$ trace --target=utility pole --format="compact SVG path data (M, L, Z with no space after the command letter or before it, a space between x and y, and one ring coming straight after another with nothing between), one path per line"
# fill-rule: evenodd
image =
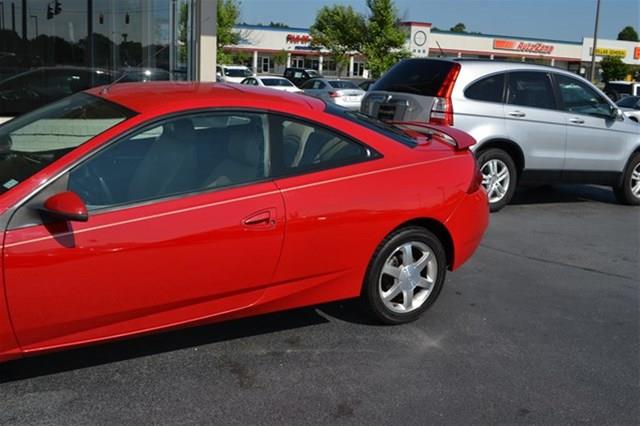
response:
M22 0L22 36L23 40L27 41L28 37L27 36L27 0Z
M15 4L13 1L11 4L11 13L12 31L14 32L16 31L15 16Z
M595 60L597 45L598 26L599 22L600 0L596 0L596 12L594 32L593 40L592 53L591 61L590 76L591 83L595 83Z

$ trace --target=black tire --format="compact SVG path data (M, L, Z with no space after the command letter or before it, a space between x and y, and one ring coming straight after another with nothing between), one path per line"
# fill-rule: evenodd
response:
M367 309L375 318L383 323L392 325L406 323L416 320L435 302L442 288L446 275L447 263L445 250L440 240L432 233L422 227L410 226L394 232L388 236L380 243L371 260L367 270L361 296L361 300ZM381 294L381 287L386 277L382 277L382 269L394 253L399 253L402 246L409 243L419 243L427 247L433 255L433 260L437 266L436 268L427 268L423 271L426 277L428 269L435 269L436 275L430 291L422 303L409 312L395 312L390 308L386 306ZM422 289L414 289L416 295ZM399 297L405 297L401 293Z
M635 153L630 159L625 169L620 185L613 187L614 193L617 199L621 204L634 205L640 205L640 195L636 196L632 190L632 177L634 185L638 185L638 180L633 177L634 170L637 174L640 170L640 153Z
M478 164L484 175L490 161L497 160L506 166L509 174L509 183L505 194L498 200L492 202L490 198L489 204L491 212L496 212L500 210L510 202L515 192L517 184L517 169L514 161L510 155L502 149L496 148L489 148L489 149L482 151L478 154ZM483 178L483 185L487 190L487 185L485 184ZM487 195L491 198L491 194Z

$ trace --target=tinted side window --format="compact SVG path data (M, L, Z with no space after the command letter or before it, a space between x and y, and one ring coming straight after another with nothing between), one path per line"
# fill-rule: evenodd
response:
M502 102L505 76L504 74L497 74L482 79L474 83L465 90L465 96L470 99L491 102Z
M551 82L548 74L543 72L513 72L509 74L509 78L507 102L508 104L539 108L552 109L556 108Z
M281 146L282 174L287 175L305 171L316 171L360 162L372 158L376 155L374 151L356 142L347 139L324 128L315 126L309 123L277 118L278 128L277 130L282 142Z
M609 117L611 114L611 107L604 97L603 97L586 84L576 79L563 75L556 75L557 80L564 108L566 111L602 117Z
M169 119L145 128L101 151L96 155L74 169L69 175L69 189L79 194L91 210L101 208L163 198L171 195L233 186L258 181L268 176L266 138L268 127L266 115L249 113L211 113Z

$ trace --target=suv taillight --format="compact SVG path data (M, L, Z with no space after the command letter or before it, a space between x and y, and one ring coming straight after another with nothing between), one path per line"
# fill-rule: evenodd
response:
M430 114L429 121L433 124L447 125L452 126L454 117L453 107L452 103L451 96L455 82L459 74L461 67L459 63L455 63L449 71L446 77L438 91L434 100Z

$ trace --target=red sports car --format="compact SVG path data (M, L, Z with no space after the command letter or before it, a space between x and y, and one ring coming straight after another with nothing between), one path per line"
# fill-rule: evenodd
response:
M387 124L363 115L329 106L317 99L244 86L170 82L116 85L79 93L0 126L0 224L3 233L0 284L0 360L192 324L207 323L359 296L380 321L393 324L414 320L435 301L443 285L446 269L457 269L477 249L488 223L488 204L474 158L467 148L474 140L454 129L403 123Z

